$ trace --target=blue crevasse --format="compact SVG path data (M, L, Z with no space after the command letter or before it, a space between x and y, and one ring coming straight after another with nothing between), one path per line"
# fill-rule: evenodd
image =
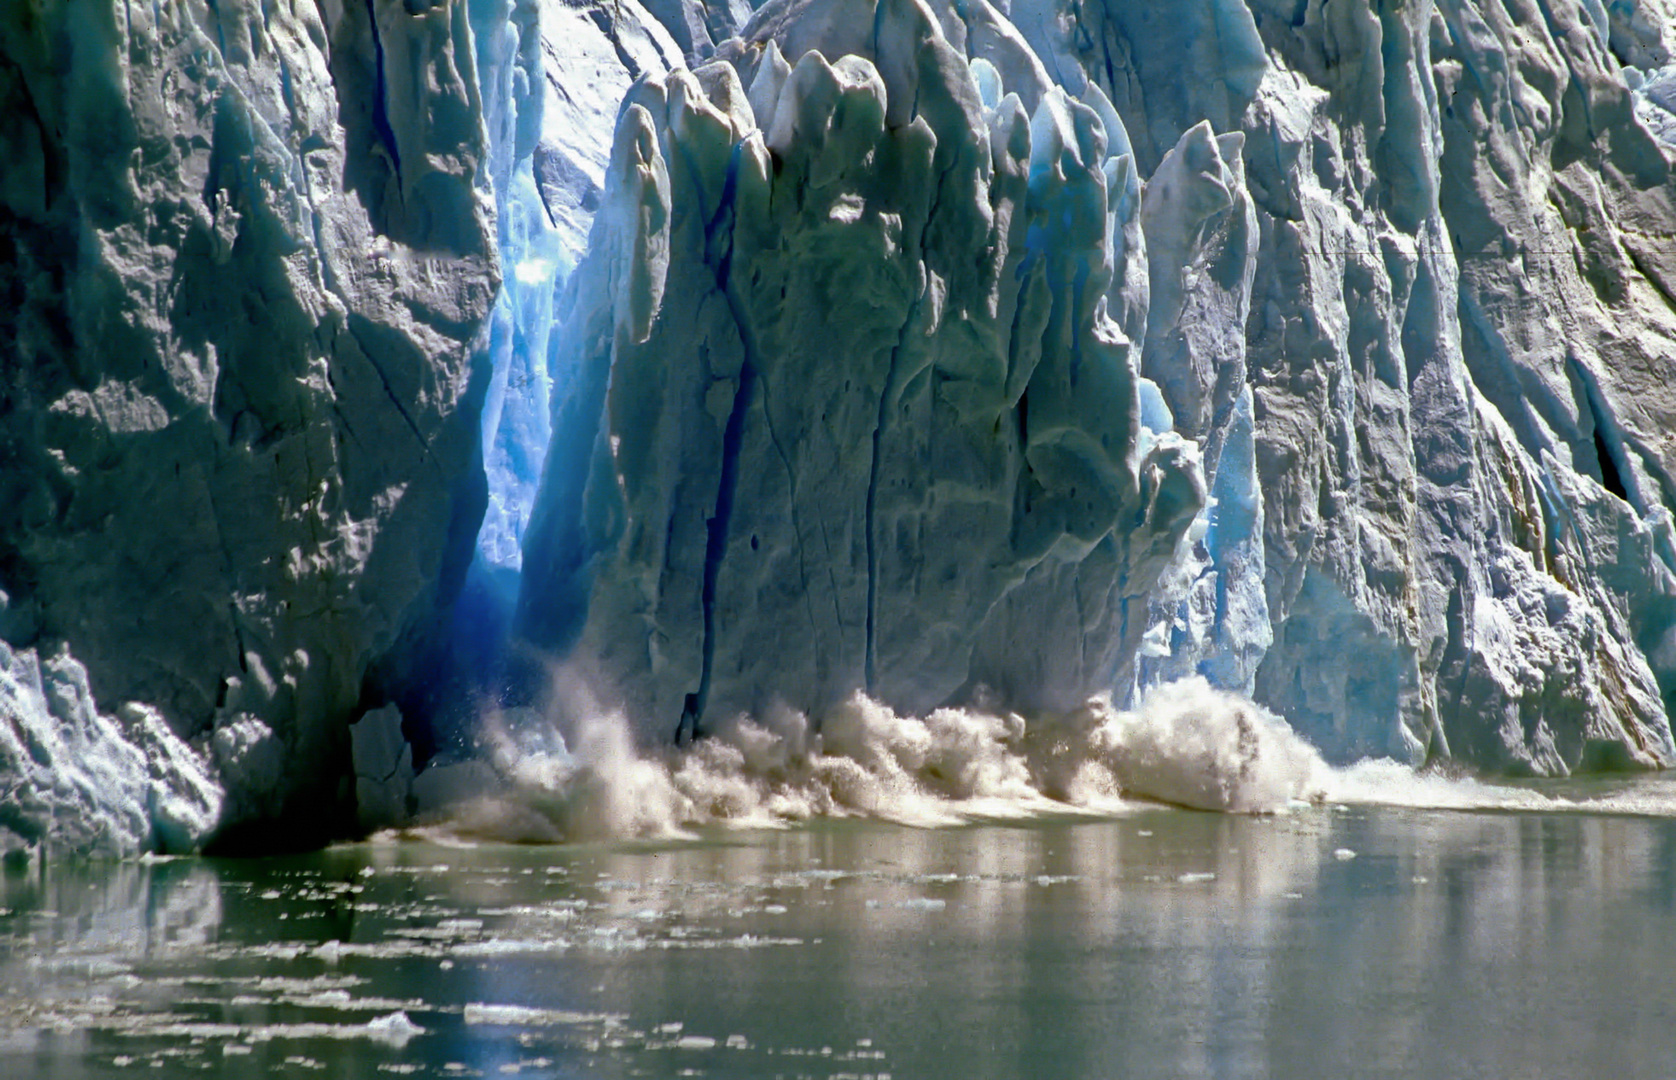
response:
M498 244L504 278L492 316L488 346L494 371L482 418L483 463L489 480L489 502L478 538L478 558L486 572L519 570L522 538L545 447L551 435L549 349L557 289L571 268L534 178L533 163L541 131L546 82L540 52L539 6L531 0L473 0L472 14L489 140L489 176L496 199Z
M443 712L459 711L445 703L461 694L503 696L503 651L521 572L524 535L553 431L553 401L564 396L575 370L556 364L567 280L585 248L588 229L598 202L617 99L638 76L678 63L680 51L667 31L636 0L561 8L528 0L470 0L489 149L487 176L497 210L497 244L504 273L486 340L493 373L482 416L482 452L489 496L473 560L457 610L446 661L451 689L441 695ZM438 716L444 740L466 719Z

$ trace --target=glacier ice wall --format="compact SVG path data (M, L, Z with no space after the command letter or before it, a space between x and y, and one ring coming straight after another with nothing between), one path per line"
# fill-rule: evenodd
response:
M857 687L913 711L987 687L1020 707L1194 673L1252 693L1338 760L1380 754L1539 774L1672 763L1671 399L1662 388L1676 355L1671 148L1661 140L1673 18L1667 3L1334 3L1224 0L981 4L769 0L707 66L639 84L625 103L593 250L577 274L565 364L573 370L527 550L521 628L544 646L573 651L658 734L779 699L807 709ZM1034 284L1012 268L986 279L983 259L1021 257L1002 221L1025 218L1024 273L1042 270L1050 325L1078 328L1043 347L1041 374L1088 329L1122 355L1104 389L1067 381L1055 452L1093 436L1145 478L1144 454L1170 456L1181 514L1140 525L1123 479L1111 500L1039 516L1029 438L1041 397L996 374L1036 332ZM1102 213L1055 232L1040 183L1102 168ZM1007 204L1009 100L1028 123L1026 197ZM922 123L931 133L931 171L916 172L886 149ZM1098 152L1044 157L1037 139L1097 129ZM1099 317L1078 322L1093 288Z
M1099 690L1130 685L1151 599L1206 496L1196 448L1170 431L1142 437L1139 378L1130 341L1109 313L1111 294L1123 295L1115 244L1141 212L1132 161L1110 105L1077 102L1028 64L1014 93L991 61L955 49L928 8L904 3L873 6L770 4L706 67L636 84L621 113L605 198L565 332L578 382L559 415L525 555L520 629L539 645L584 655L601 687L647 730L665 737L780 704L819 715L858 689L912 713L985 689L1024 709L1069 709Z
M1586 766L1670 763L1670 398L1657 389L1673 363L1670 152L1634 116L1631 66L1668 63L1669 5L1571 2L1366 4L1163 2L1082 4L1074 21L1051 19L1052 4L1024 3L1012 13L1039 50L1106 92L1130 125L1142 164L1199 121L1228 122L1245 135L1245 174L1260 234L1246 348L1263 510L1263 569L1274 638L1254 679L1256 696L1337 757L1385 753L1412 760L1448 756L1492 768L1555 774ZM1226 77L1173 85L1154 73L1190 63L1212 46L1222 54ZM1175 33L1193 22L1218 33Z
M681 62L682 51L665 27L634 0L600 0L562 4L533 0L471 0L469 11L476 52L488 149L486 179L496 202L496 244L504 276L490 318L487 351L492 372L480 420L488 499L474 554L449 626L435 637L426 656L429 678L408 681L399 699L420 765L435 755L468 756L477 740L480 704L505 694L504 649L518 590L524 537L552 430L551 401L565 392L574 369L562 362L557 326L565 281L586 249L588 231L600 201L618 103L638 76L665 72Z
M1192 674L1255 696L1338 760L1374 753L1532 773L1671 764L1676 678L1670 371L1676 347L1671 161L1676 140L1676 8L1667 0L1017 0L1009 6L910 0L729 0L469 0L121 5L52 0L0 14L0 343L0 846L191 847L220 828L270 841L400 816L428 748L403 744L462 682L493 678L507 619L544 655L569 655L661 741L779 703L815 712L859 688L908 713L956 699L1052 710Z
M354 821L348 725L367 694L408 677L409 660L463 574L484 501L477 425L489 367L473 357L498 279L475 56L464 4L120 3L53 2L8 7L0 19L0 131L7 163L0 187L0 373L0 630L8 674L0 682L0 833L19 843L99 847L192 846L215 829L265 844L307 842ZM144 794L165 762L179 761L175 794L199 809L180 814Z

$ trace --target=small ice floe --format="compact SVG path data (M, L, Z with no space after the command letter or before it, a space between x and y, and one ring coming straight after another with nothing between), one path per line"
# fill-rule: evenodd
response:
M905 910L938 911L944 910L947 905L946 900L929 898L915 898L891 903L870 899L865 902L866 909L875 910L890 907Z
M947 907L946 900L930 898L917 898L904 901L896 906L909 910L942 911Z
M398 1011L372 1020L367 1023L366 1028L369 1037L378 1042L384 1043L398 1049L404 1046L414 1037L423 1033L425 1029L415 1023L402 1011Z
M484 923L481 919L461 918L450 918L439 921L436 927L436 931L461 935L472 934L482 930Z
M606 1027L624 1020L621 1015L537 1008L509 1004L469 1003L464 1008L463 1017L467 1025L540 1027L601 1025Z

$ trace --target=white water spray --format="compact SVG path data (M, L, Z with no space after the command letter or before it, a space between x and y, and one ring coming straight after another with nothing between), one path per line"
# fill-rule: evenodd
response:
M548 713L526 708L495 714L485 722L485 739L496 781L463 802L430 810L453 833L503 840L552 841L664 835L711 824L765 826L824 816L866 816L924 826L1059 813L1117 813L1152 801L1228 813L1269 813L1324 797L1330 771L1316 752L1274 715L1197 677L1156 688L1133 710L1119 710L1101 697L1070 713L1035 717L978 707L939 709L924 717L904 716L858 693L815 723L802 713L779 708L759 717L739 717L688 749L635 747L625 718L599 709L578 679L560 673L554 681L561 707Z

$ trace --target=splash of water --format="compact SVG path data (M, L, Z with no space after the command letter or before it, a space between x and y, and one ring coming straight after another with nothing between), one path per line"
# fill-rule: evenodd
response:
M667 835L710 824L773 825L823 816L867 816L924 826L1055 813L1119 813L1151 801L1224 812L1269 813L1325 797L1330 771L1316 752L1272 713L1195 677L1156 688L1133 710L1120 710L1101 697L1070 713L1032 717L985 707L939 709L924 717L904 716L858 693L815 724L806 715L782 707L753 718L741 716L686 750L637 748L624 718L596 707L580 679L559 676L561 707L546 713L526 708L494 714L484 724L494 780L472 796L434 813L455 834L505 840L552 841Z

